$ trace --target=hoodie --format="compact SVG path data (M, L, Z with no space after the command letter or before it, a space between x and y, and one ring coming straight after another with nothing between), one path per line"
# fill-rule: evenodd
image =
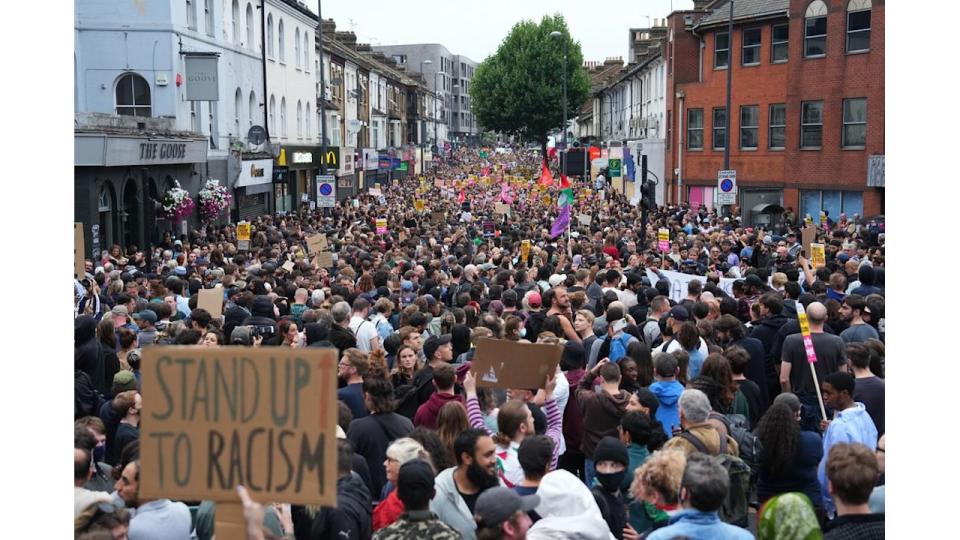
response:
M438 392L434 392L427 401L418 408L413 420L414 426L423 426L435 430L436 428L437 417L441 408L447 403L453 401L464 403L463 397L459 395L454 395Z
M95 337L97 321L93 316L84 315L75 319L75 370L82 370L88 375L95 388L103 395L109 395L110 385L106 379L107 374L105 358L102 346Z
M674 427L680 428L678 400L684 389L682 384L675 380L673 381L659 381L652 384L649 388L657 397L659 404L655 417L662 425L667 438L672 437Z
M581 380L578 387L576 396L582 415L584 427L584 436L580 448L581 452L586 456L593 456L596 445L604 436L617 436L617 429L624 414L631 394L621 389L618 394L612 395L603 390L597 393L594 389L594 380L589 371Z
M461 533L463 540L476 540L476 523L466 503L460 495L453 477L456 467L451 467L440 472L435 479L435 494L430 503L430 511L436 514L439 519Z
M851 294L857 294L865 297L871 294L882 294L881 289L875 286L876 280L876 273L874 268L866 263L860 266L858 273L858 278L860 285L851 291Z
M542 517L527 532L527 540L611 540L615 538L603 517L594 497L585 484L566 470L558 469L544 476L537 490L541 503L533 510Z
M265 340L271 337L277 336L279 332L273 309L274 305L267 296L259 295L254 298L251 308L252 315L243 320L242 325L251 325L261 327L268 327L272 328L272 335L261 332Z
M323 332L323 326L318 323L307 323L304 328L307 346L312 347L334 347L329 341L329 332Z

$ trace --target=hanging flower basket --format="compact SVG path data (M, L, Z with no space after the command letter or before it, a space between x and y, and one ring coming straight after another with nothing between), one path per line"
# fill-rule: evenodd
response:
M163 216L175 222L179 222L192 213L195 206L195 204L188 192L180 187L179 181L175 180L174 187L166 193L161 204Z
M224 212L228 209L232 198L226 187L221 185L219 179L209 179L205 184L198 194L200 205L201 214L203 221L209 223L215 221Z

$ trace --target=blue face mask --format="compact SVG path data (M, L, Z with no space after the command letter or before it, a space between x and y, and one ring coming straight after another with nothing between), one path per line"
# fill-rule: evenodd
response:
M519 332L519 335L521 338L525 338L527 333L525 328L521 328Z

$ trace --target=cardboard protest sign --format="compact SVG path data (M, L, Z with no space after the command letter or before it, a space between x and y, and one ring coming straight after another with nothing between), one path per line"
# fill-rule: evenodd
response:
M810 243L811 252L810 253L811 257L810 261L814 269L825 266L825 244L819 243Z
M325 234L316 234L311 236L307 237L307 246L309 254L314 254L327 249L328 245L327 239Z
M523 264L526 264L528 259L531 247L531 243L529 239L526 239L521 242L521 248L520 253Z
M143 349L142 361L144 394L140 440L140 496L145 499L237 501L236 485L244 485L255 500L311 505L336 505L336 350L323 348L172 347L156 346Z
M562 345L534 344L492 339L480 339L471 366L479 387L510 388L543 388L549 375L554 374L563 351Z
M292 272L293 271L295 267L295 263L292 261L288 261L283 264L281 268L288 273Z
M669 229L665 228L659 228L658 231L658 250L665 253L670 251L670 240Z
M376 233L380 235L386 234L387 230L387 218L377 218L376 221Z
M494 213L499 215L510 214L510 207L508 204L499 202L495 204Z
M579 224L589 227L592 222L592 216L585 214L578 214L577 219Z
M75 279L83 279L85 275L85 249L83 227L82 223L74 223L74 247L75 269L74 271Z
M801 230L802 247L807 257L811 257L811 244L815 240L816 232L816 228L812 226L806 226Z
M322 252L317 255L317 266L324 268L330 268L334 266L333 258L332 257L332 253L328 252Z
M425 207L425 202L422 200L417 199L419 200L415 200L414 205L415 209L418 213L422 213L424 211Z
M214 320L219 320L223 311L224 293L222 285L218 285L211 289L201 289L198 294L197 307L206 310L210 313Z
M431 215L431 223L436 224L442 224L445 219L445 215L443 211L433 211Z

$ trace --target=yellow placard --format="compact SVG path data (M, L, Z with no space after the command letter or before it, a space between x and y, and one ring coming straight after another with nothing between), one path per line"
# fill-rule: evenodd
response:
M529 256L530 251L531 243L529 239L524 239L521 244L521 260L525 265L527 261Z
M251 225L246 222L241 222L237 224L237 240L245 240L249 241L251 232Z
M422 213L424 211L425 207L425 202L422 200L415 200L414 204L415 208L415 209L418 213Z
M825 245L821 243L810 243L811 253L811 263L814 268L817 268L825 266Z

